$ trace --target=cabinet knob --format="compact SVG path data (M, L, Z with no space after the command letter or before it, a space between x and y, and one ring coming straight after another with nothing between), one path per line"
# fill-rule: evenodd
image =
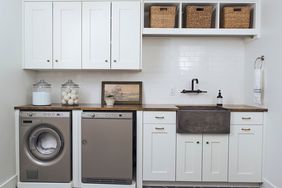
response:
M207 144L209 144L208 140L206 143Z
M82 144L85 145L87 144L87 140L82 140Z
M108 62L108 60L105 60L105 62Z
M47 60L47 62L50 62L50 60Z
M114 60L114 62L117 62L117 60Z
M55 62L58 62L58 60L55 60Z
M195 143L200 144L200 142L198 141Z

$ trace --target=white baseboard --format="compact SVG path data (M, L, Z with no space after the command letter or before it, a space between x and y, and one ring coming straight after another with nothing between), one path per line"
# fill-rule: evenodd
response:
M0 188L16 188L17 180L17 175L15 175L11 177L7 180L1 184L0 183Z
M262 184L261 188L277 188L279 187L273 184L269 181L265 179L263 184Z

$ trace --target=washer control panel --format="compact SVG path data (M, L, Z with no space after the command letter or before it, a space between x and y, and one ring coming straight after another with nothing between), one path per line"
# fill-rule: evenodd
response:
M60 117L64 118L66 117L70 117L70 112L57 112L53 111L51 112L44 112L28 111L23 111L21 112L20 113L20 117L32 118L53 117Z

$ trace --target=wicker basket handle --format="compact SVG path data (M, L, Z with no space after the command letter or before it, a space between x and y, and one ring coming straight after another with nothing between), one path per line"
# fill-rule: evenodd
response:
M204 8L203 7L200 7L196 8L196 11L204 11Z
M243 9L238 7L233 9L235 13L236 12L241 12L242 10Z
M160 7L160 11L167 11L169 9L166 7Z

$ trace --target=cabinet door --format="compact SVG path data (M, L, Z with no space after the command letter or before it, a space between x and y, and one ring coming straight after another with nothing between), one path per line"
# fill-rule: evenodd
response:
M140 2L112 2L112 69L140 69L140 52L141 28L140 30L141 25L140 20L141 20L140 11Z
M83 39L82 50L82 65L83 69L110 69L111 62L110 55L110 43L111 37L110 39L111 17L110 19L111 13L111 6L110 2L84 2L83 5L83 12L82 23L83 31L82 35Z
M231 126L230 140L229 157L229 182L262 182L261 176L262 172L262 144L263 146L262 137L263 135L262 130L262 126L249 125L241 126Z
M177 134L177 158L176 177L176 181L201 181L202 173L202 135L196 134L197 135L189 134Z
M52 2L25 2L24 5L25 12L24 25L24 68L29 69L52 69Z
M54 35L53 52L54 56L53 63L55 69L81 69L81 2L54 2L54 20L53 22L54 26L53 31Z
M208 181L227 182L228 164L228 135L204 135L203 138L203 181Z
M176 128L175 124L144 124L144 134L143 159L143 180L152 181L175 181L175 152L176 132Z

